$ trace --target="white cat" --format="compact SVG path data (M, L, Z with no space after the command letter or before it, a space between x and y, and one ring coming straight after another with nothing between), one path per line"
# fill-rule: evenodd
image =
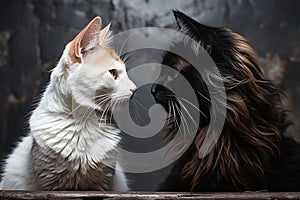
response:
M137 86L128 78L124 64L114 51L107 46L109 25L100 31L101 23L101 17L96 17L67 45L59 62L52 72L50 82L38 106L34 111L30 119L30 132L28 136L24 137L6 161L2 178L0 189L41 190L114 190L123 191L128 190L125 176L117 161L118 147L120 140L119 131L112 118L112 110L117 108L124 101L128 101Z

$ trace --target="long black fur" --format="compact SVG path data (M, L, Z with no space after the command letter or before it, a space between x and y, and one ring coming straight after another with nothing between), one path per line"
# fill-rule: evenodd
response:
M202 112L198 133L193 143L175 164L169 176L160 186L159 190L166 191L234 191L257 190L282 191L300 191L300 144L282 135L290 124L286 117L286 113L283 108L280 100L281 92L278 86L265 78L259 66L255 52L243 37L225 28L208 27L197 22L179 11L174 11L174 15L178 24L180 31L190 36L206 49L217 66L224 80L227 98L226 103L227 112L226 119L221 136L213 150L205 157L201 159L198 156L199 149L205 137L207 126L211 120L210 111L210 97L206 85L200 75L190 63L181 57L170 52L166 52L162 63L179 71L189 82L197 93L198 103ZM169 101L178 104L177 98L170 98L171 91L156 83L152 88L153 95L158 103L162 104L171 115L168 105ZM171 121L166 130L166 139L171 140L177 132ZM165 72L161 71L160 79L169 76Z

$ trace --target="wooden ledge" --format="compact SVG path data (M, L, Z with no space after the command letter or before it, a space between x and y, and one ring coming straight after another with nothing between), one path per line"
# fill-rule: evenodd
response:
M131 198L138 199L183 199L216 200L245 200L243 199L252 200L273 200L300 199L300 192L276 192L272 193L268 192L253 192L231 193L190 193L168 192L110 192L88 191L4 191L0 190L0 199L50 199L127 199Z

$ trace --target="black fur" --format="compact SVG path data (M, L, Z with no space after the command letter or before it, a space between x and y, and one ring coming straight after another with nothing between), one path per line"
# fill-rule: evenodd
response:
M202 159L196 157L201 144L205 128L210 121L210 107L211 99L206 85L200 75L190 63L181 57L169 52L165 54L162 64L169 66L179 71L189 82L197 93L197 97L201 112L201 119L199 123L199 132L191 146L175 164L169 176L160 186L159 190L166 191L234 191L257 190L282 191L300 191L300 144L290 139L283 137L283 133L290 124L286 119L286 113L282 107L280 97L281 93L278 86L265 79L259 66L255 52L247 43L243 37L225 28L208 27L199 23L178 11L174 11L174 15L181 31L200 43L207 50L223 77L227 96L227 110L226 121L220 138L217 145L207 157ZM179 104L176 97L170 97L171 91L157 83L152 86L152 93L158 103L162 104L169 113L168 102ZM171 140L176 132L172 121L167 128L166 137ZM167 72L161 71L160 80L166 80ZM207 164L209 159L218 164L215 168L209 167L214 164ZM226 146L230 151L228 157L222 152ZM200 167L208 167L205 172Z

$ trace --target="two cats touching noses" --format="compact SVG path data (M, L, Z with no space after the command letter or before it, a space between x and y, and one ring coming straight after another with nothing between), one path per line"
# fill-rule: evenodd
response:
M127 75L125 64L120 57L110 46L110 24L101 29L101 17L95 17L72 41L67 44L58 63L51 73L50 81L29 121L30 131L18 144L5 161L0 186L0 190L84 190L129 191L127 178L118 159L121 137L119 128L112 115L128 102L138 88ZM199 158L199 150L208 132L208 126L213 118L210 111L214 97L209 95L208 89L200 74L187 60L176 54L166 51L163 56L162 63L172 68L184 76L191 85L197 97L201 119L198 125L197 133L192 143L179 159L175 162L169 175L158 187L158 191L234 191L257 190L280 191L300 191L300 144L284 135L285 131L291 123L287 119L287 114L281 103L281 92L278 86L264 77L255 52L244 37L226 28L211 27L203 25L179 11L173 11L180 32L189 36L206 49L220 72L226 93L226 101L222 102L226 108L225 122L220 137L211 151L203 158ZM184 107L178 99L171 91L155 82L151 91L154 98L168 113L164 142L170 140L180 133L178 125ZM173 76L165 81L176 82L176 76L162 71L159 78ZM193 53L199 53L197 46L190 46ZM211 76L210 72L204 71L204 75ZM194 120L191 115L189 120Z

